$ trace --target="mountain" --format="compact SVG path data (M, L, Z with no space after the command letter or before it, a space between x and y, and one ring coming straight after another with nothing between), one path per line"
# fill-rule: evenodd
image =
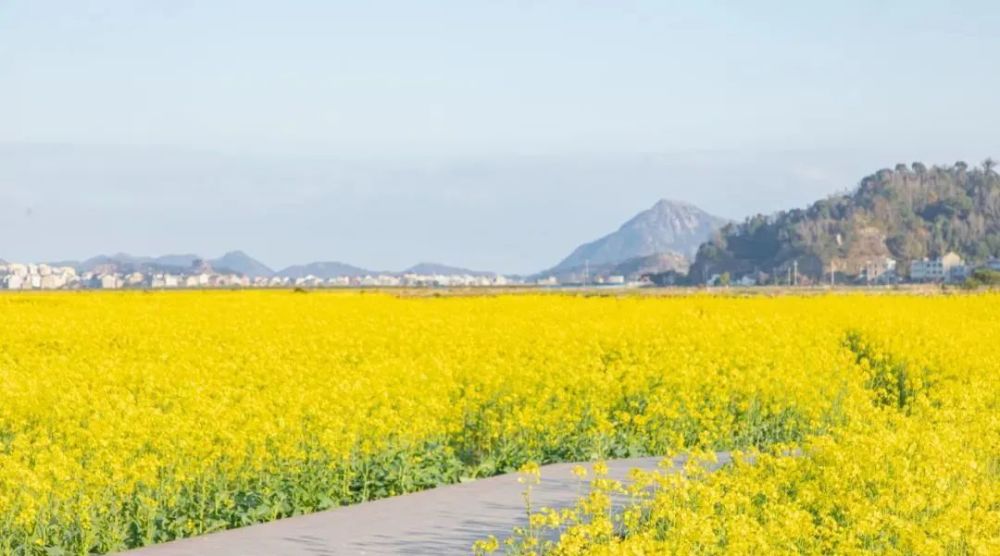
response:
M768 280L785 275L793 265L806 281L815 281L833 269L838 274L849 278L860 275L867 265L890 258L898 261L897 270L905 276L910 260L939 256L949 251L955 251L968 261L977 262L1000 255L1000 178L994 169L996 164L988 158L981 167L971 168L963 162L948 166L926 167L923 163L899 164L893 169L883 169L864 178L854 191L818 201L806 208L749 217L743 223L726 225L715 237L700 248L690 272L693 281L702 282L714 274L729 272L733 278L749 274Z
M247 276L252 278L259 277L269 277L275 274L273 270L266 265L249 256L245 252L237 250L229 252L218 258L206 261L214 270L222 272L227 271Z
M496 276L495 272L469 270L464 268L445 265L437 263L427 262L421 262L404 270L400 274L442 275L459 275L482 276Z
M344 263L335 261L317 262L301 265L294 265L286 268L278 272L277 275L294 279L312 275L320 278L327 279L344 276L355 277L373 274L373 272L368 270Z
M594 241L581 245L554 267L540 274L561 277L580 273L587 267L600 273L617 264L628 260L656 255L662 255L669 258L679 257L693 257L699 245L708 239L712 233L726 223L725 219L714 216L688 203L663 199L623 224L618 230ZM599 275L591 271L590 276Z

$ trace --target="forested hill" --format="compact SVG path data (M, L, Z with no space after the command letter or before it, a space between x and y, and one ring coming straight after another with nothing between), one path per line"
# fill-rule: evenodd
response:
M701 281L713 275L728 272L734 277L765 274L784 273L797 260L799 276L815 279L828 273L832 266L839 275L856 276L868 261L889 257L897 260L904 275L910 260L937 256L952 250L974 262L1000 255L1000 179L990 158L974 169L961 161L949 167L927 167L920 163L897 165L894 170L884 169L863 179L854 192L817 201L807 208L780 212L770 216L756 215L740 223L726 225L710 240L700 247L690 273L691 280Z

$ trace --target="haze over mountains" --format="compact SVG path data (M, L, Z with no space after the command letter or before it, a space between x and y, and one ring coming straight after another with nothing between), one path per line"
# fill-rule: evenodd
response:
M555 276L561 281L577 281L586 269L592 276L618 274L630 276L674 270L685 272L698 248L716 230L727 222L688 203L664 199L632 218L615 231L597 240L581 245L557 265L535 276ZM159 256L137 256L124 253L97 256L81 261L58 261L53 264L73 267L82 272L113 269L118 272L148 271L157 272L188 271L194 268L208 268L220 272L230 272L255 278L278 276L292 278L315 276L323 279L383 274L455 275L492 276L498 272L471 269L430 262L422 262L400 271L368 269L338 261L321 261L295 265L276 270L242 251L234 250L216 258L204 259L195 254L171 254Z
M342 276L361 276L371 273L370 271L359 267L344 263L335 261L330 261L326 262L316 262L300 265L295 265L285 268L279 274L293 279L302 278L310 275L326 279Z
M216 258L204 259L194 254L171 254L160 256L136 256L124 253L97 256L81 261L52 261L53 265L70 266L81 272L104 270L113 270L117 272L177 272L195 269L210 269L218 272L245 275L252 278L277 276L292 278L311 276L326 279L340 277L356 277L381 274L394 275L404 274L494 276L495 272L473 270L430 262L422 262L400 271L372 270L336 261L314 262L275 270L239 249Z
M531 277L555 277L561 282L576 282L600 276L620 275L629 278L667 272L688 273L695 284L723 271L734 277L750 276L761 282L773 279L769 274L786 271L793 263L802 276L815 279L831 271L853 277L873 261L891 259L904 262L954 251L970 262L1000 257L1000 183L995 162L988 158L979 168L960 162L950 166L900 165L865 177L853 191L817 201L805 208L751 216L738 224L708 213L689 203L664 199L625 222L617 230L576 248L558 264ZM492 276L499 273L424 262L399 271L372 270L338 261L311 262L276 270L241 251L232 251L213 259L203 259L194 254L172 254L155 257L124 254L102 255L85 260L57 262L84 271L102 270L168 272L202 267L254 277L277 276L299 278L311 275L324 279L383 274L459 275Z
M631 155L503 156L465 160L346 160L218 153L164 148L0 143L0 237L18 238L0 247L0 255L12 261L81 260L96 254L122 252L140 255L191 253L212 258L232 249L241 249L275 269L317 261L339 261L367 269L402 269L422 260L524 276L551 267L582 242L605 235L661 197L684 200L718 215L741 220L747 214L802 206L855 182L857 178L896 156L837 152L770 153L725 151Z

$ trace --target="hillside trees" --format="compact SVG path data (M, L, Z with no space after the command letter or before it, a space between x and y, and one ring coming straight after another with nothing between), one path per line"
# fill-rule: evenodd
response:
M691 270L692 279L699 281L726 271L738 276L759 270L774 271L787 268L797 260L801 275L817 278L832 264L854 274L870 261L891 257L901 262L900 268L905 268L908 261L955 251L968 260L979 261L1000 255L1000 181L994 160L988 158L975 168L961 161L949 166L927 166L919 162L882 169L862 179L854 191L820 200L806 208L780 212L770 216L754 215L739 223L728 225L700 249Z

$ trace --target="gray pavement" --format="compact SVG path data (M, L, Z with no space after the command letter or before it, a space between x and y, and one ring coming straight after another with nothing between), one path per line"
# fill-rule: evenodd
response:
M491 534L502 540L517 526L524 526L527 520L522 494L524 486L517 482L518 473L503 475L270 522L147 547L127 552L134 556L182 556L205 555L236 556L286 556L432 554L470 554L472 543ZM578 479L571 474L574 463L543 465L540 483L532 488L533 507L565 508L575 504L581 490ZM663 458L648 457L608 461L609 477L625 481L631 468L655 469ZM728 453L720 453L718 467L731 461ZM683 464L683 458L676 458L673 470Z

